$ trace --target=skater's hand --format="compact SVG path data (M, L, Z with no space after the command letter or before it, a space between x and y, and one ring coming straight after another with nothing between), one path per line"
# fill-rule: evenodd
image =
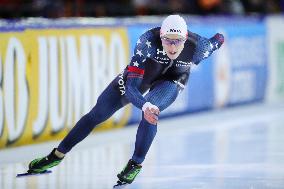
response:
M216 50L220 48L224 42L224 36L222 34L218 33L217 32L214 36L209 39L211 43L213 46L213 50Z
M158 116L160 112L158 107L149 102L147 102L143 105L142 109L144 113L144 118L150 123L156 125L158 120Z
M160 113L160 112L158 108L149 108L151 112L155 114L157 117Z
M152 108L150 109L151 108L146 108L146 110L144 112L144 118L150 123L154 125L156 125L158 120L159 110L157 109Z

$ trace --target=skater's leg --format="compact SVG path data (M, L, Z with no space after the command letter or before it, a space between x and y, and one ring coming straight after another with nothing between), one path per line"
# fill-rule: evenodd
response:
M142 168L141 164L144 160L147 153L157 132L157 125L151 124L146 120L144 118L142 113L142 119L139 125L136 136L135 148L134 153L132 157L129 161L124 169L117 175L119 179L118 185L126 183L132 183L135 178ZM175 101L179 91L179 87L173 82L169 81L161 81L159 84L155 85L145 97L147 101L148 101L157 106L162 111Z
M92 110L81 118L62 141L59 145L57 150L62 153L65 154L69 152L75 145L81 141L91 133L91 132L95 126L101 123L106 120L110 117L119 109L125 105L126 104L122 104L121 99L122 97L118 91L111 85L109 85L98 98L97 103Z
M143 117L139 124L136 136L135 149L134 153L131 159L135 161L136 163L140 164L143 162L148 151L157 132L157 125L154 125L148 122L144 119L143 115L142 113L142 117Z
M122 97L117 89L117 80L120 78L118 77L113 80L113 81L103 92L98 99L97 103L93 109L88 113L81 118L62 141L59 145L57 149L55 148L48 156L40 158L35 159L29 163L29 172L41 173L48 169L57 165L61 162L65 154L71 150L77 143L81 141L92 131L94 127L107 119L116 111L128 103L127 99L123 95Z
M157 125L154 125L150 123L144 119L143 112L142 114L142 119L139 125L136 136L135 149L132 159L133 160L137 163L140 164L143 162L148 151L156 134L157 130ZM153 89L145 96L146 100L157 106L162 111L168 107L169 105L173 103L178 95L179 89L177 85L174 82L170 81L163 81L156 85L155 85Z

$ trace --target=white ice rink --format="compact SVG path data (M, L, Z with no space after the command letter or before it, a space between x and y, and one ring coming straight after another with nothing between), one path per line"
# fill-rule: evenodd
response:
M145 161L141 173L134 182L126 188L131 189L284 189L284 103L276 104L257 104L229 109L188 115L172 119L167 119L160 122L157 135ZM53 174L19 178L15 177L17 173L25 172L29 161L34 158L48 154L58 143L58 141L42 145L9 149L0 151L0 189L111 189L116 180L116 174L121 170L132 155L137 126L125 129L92 135L78 145L70 152L59 166L52 169Z

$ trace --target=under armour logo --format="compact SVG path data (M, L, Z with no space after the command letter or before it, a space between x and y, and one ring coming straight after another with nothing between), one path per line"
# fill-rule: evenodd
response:
M163 49L162 51L159 49L157 49L157 54L163 53L161 54L166 55L166 53Z
M172 32L177 33L175 32L181 33L181 30L177 29L171 29L167 32Z

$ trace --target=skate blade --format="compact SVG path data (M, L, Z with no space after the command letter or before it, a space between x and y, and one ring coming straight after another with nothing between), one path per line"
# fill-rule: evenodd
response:
M46 171L39 173L32 173L26 172L28 173L17 174L16 177L21 177L30 176L34 176L39 175L52 173L52 171L50 170L46 170Z
M118 181L117 180L117 184L113 186L113 189L122 189L124 188L129 184L124 182Z

